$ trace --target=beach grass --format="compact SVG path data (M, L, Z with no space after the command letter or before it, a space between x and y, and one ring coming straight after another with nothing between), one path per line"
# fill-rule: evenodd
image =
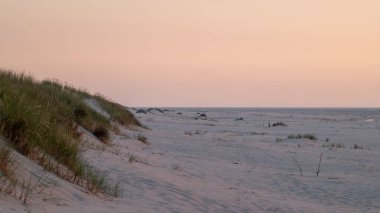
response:
M22 154L40 163L43 167L48 167L46 162L37 153L42 153L55 161L57 169L49 168L49 170L57 171L57 175L63 176L58 168L61 164L72 172L71 176L65 175L65 178L74 182L79 179L85 179L86 184L94 188L103 187L105 181L90 170L86 164L80 160L79 154L80 134L77 126L81 126L99 138L103 142L108 140L109 135L108 131L112 130L113 125L111 121L115 121L122 125L128 126L135 125L140 125L137 119L124 107L118 104L112 102L99 95L92 95L84 90L75 88L71 86L64 85L55 80L50 80L38 81L28 74L18 73L8 70L0 70L0 135L4 136L8 140L12 147ZM111 120L101 115L83 102L84 98L93 98L110 114Z
M11 172L9 167L9 163L11 160L10 154L10 150L6 147L5 146L1 146L0 149L0 177L5 176L5 177L9 177Z

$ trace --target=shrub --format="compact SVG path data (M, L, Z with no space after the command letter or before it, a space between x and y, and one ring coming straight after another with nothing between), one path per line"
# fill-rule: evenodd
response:
M302 137L302 135L298 134L299 135L294 135L292 134L288 136L288 139L301 139Z
M354 144L354 149L363 149L363 146L356 144Z
M311 140L315 140L313 141L317 140L317 137L315 135L311 134L304 134L303 137L304 138Z
M282 122L278 122L271 124L269 122L268 126L269 124L269 127L285 126L286 128L287 125L281 121Z
M109 132L107 128L103 127L99 127L95 128L95 129L93 133L99 140L106 143L108 141L109 137Z

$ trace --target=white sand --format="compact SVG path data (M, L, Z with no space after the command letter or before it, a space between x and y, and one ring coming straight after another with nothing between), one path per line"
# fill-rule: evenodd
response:
M106 147L89 135L85 136L86 143L83 158L106 175L110 181L120 184L123 188L123 196L119 198L109 198L91 195L76 185L66 182L52 174L44 172L41 168L22 157L18 157L25 174L32 173L42 177L44 184L40 184L43 191L33 190L26 205L12 196L1 194L0 198L1 212L196 212L380 212L380 116L370 117L332 114L328 115L266 112L220 111L206 112L208 120L195 120L198 111L194 109L178 109L163 113L136 114L150 130L121 130L130 137L113 136L112 146ZM286 139L288 134L314 133L320 140L312 141L305 139ZM150 143L148 146L134 139L139 134L147 136ZM267 127L267 122L285 122L287 127ZM331 149L326 146L333 143L342 144L345 148ZM321 152L323 156L319 178L316 173ZM294 157L299 161L304 175L300 176ZM128 163L130 155L137 157L137 162ZM354 144L362 145L364 149L353 149ZM234 121L242 116L245 121ZM285 139L276 144L276 138ZM176 115L180 111L184 115ZM329 142L324 141L329 137Z

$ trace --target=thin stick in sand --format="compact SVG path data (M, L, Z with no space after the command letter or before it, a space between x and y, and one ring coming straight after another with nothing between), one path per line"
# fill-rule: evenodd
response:
M317 172L316 173L318 178L319 172L320 174L320 169L322 157L322 153L321 152L319 164Z

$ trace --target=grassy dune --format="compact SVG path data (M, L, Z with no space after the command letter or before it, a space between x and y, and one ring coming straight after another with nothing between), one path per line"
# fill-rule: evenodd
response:
M80 134L77 129L79 125L91 132L102 141L106 143L108 139L109 132L117 129L112 121L127 126L140 126L139 121L124 107L108 100L100 95L92 95L85 91L61 84L55 81L48 80L40 82L28 75L24 74L19 74L6 70L0 70L0 135L6 138L12 147L22 154L35 161L49 170L53 171L57 174L65 179L84 186L92 190L96 190L105 188L105 180L98 176L81 161L79 157L79 148ZM90 107L84 103L85 99L95 99L103 109L110 115L110 120L96 112Z

